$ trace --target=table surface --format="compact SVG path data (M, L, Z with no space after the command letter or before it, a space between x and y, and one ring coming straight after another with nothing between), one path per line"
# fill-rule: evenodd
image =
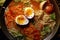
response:
M60 40L60 26L56 34L51 40ZM0 40L9 40L4 34L0 28ZM57 4L58 4L60 10L60 0L57 0Z

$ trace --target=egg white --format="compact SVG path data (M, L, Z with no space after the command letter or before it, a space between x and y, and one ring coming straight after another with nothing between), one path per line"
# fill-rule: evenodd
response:
M24 10L24 14L28 19L32 19L34 16L34 10L30 7L26 7ZM29 11L29 8L32 12L31 15L27 16L26 13L28 9Z
M15 22L19 25L26 25L30 22L29 21L24 15L20 15L15 18ZM17 19L21 16L25 17L24 18L24 23L22 24L19 23Z

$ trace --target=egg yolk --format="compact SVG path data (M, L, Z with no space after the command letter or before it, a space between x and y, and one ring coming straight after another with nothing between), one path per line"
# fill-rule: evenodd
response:
M25 20L23 16L20 16L17 20L19 24L23 24Z
M26 16L28 16L32 15L32 9L27 9L26 12Z

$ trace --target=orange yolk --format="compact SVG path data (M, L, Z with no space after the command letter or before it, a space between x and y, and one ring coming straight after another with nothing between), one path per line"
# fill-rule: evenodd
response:
M32 9L27 9L26 12L26 16L28 16L32 15Z
M25 20L23 16L20 17L16 20L21 24L23 24Z

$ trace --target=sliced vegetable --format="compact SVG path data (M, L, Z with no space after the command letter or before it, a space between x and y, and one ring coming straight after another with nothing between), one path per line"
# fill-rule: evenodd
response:
M48 1L44 1L40 3L40 9L42 10L44 6L47 2Z
M35 0L33 1L40 2L40 0L39 0Z
M14 38L17 40L26 40L26 37L24 36L19 36Z
M40 2L47 1L45 0L40 0Z
M28 2L24 4L26 5L24 6L30 6L30 3Z
M13 0L16 2L21 2L21 0Z
M26 3L30 1L31 0L21 0L21 2Z
M49 26L45 26L44 29L45 32L50 33L51 31L50 27Z
M9 30L9 31L14 37L23 36L19 31L14 28L10 29Z
M3 5L5 1L6 0L0 0L0 6L4 6Z
M21 2L26 3L30 1L31 0L13 0L16 2Z
M43 36L46 35L46 34L51 32L51 30L49 26L45 26L41 32L42 37Z
M0 6L3 6L3 3L0 3Z
M4 0L0 0L0 3L4 3L6 1Z
M41 33L42 36L46 35L46 33L47 32L43 31Z
M56 13L54 13L50 15L51 19L54 20L56 19L55 14Z

